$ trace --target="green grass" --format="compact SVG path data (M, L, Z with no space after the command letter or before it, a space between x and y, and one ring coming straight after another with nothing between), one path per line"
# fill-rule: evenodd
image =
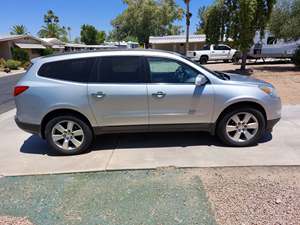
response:
M88 173L57 175L35 176L15 177L6 177L0 179L0 215L4 215L22 217L26 217L35 224L92 224L115 225L156 224L171 225L182 224L191 225L195 224L208 225L214 225L215 221L211 213L209 204L204 190L201 181L198 177L186 178L183 170L170 169L172 170L161 170L125 171Z

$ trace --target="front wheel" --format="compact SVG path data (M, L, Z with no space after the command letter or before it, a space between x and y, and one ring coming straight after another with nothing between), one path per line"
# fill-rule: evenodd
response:
M85 151L91 144L93 137L91 129L87 124L78 118L70 115L71 116L59 116L51 120L46 124L45 131L45 136L48 143L51 147L59 153L66 155L72 155L81 153Z
M262 113L256 109L248 108L244 108L240 109L237 109L227 113L222 117L218 124L217 129L217 134L220 139L226 144L232 146L236 146L241 147L254 145L258 143L264 133L266 124L265 119Z

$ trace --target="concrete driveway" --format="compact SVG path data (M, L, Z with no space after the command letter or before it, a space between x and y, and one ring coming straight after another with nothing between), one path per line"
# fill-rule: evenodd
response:
M296 106L284 106L283 111L283 118L275 128L273 134L266 134L265 136L257 146L245 148L233 148L223 146L216 138L204 133L195 132L165 133L133 134L118 134L98 136L90 152L76 156L59 156L52 152L44 141L37 136L33 136L18 129L13 120L14 110L8 112L0 115L0 139L1 143L0 148L0 175L4 176L15 175L44 174L77 172L110 170L133 169L152 168L169 166L184 167L209 167L232 166L261 166L284 165L300 165L300 105Z

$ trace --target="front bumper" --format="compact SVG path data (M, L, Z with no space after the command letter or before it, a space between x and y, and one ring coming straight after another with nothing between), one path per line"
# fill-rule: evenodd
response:
M17 117L15 117L15 121L18 127L23 130L29 133L34 134L40 134L40 125L32 124L30 124L19 121Z
M266 126L266 131L268 132L272 132L274 126L279 122L280 118L278 118L276 119L268 120Z

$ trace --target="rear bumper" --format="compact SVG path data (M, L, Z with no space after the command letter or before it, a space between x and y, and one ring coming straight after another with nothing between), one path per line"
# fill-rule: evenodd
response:
M25 123L18 120L16 116L15 118L15 121L18 127L23 130L29 133L34 134L40 134L40 125L32 124Z
M268 132L272 132L274 126L279 122L280 118L278 118L276 119L268 120L266 126L266 131Z

